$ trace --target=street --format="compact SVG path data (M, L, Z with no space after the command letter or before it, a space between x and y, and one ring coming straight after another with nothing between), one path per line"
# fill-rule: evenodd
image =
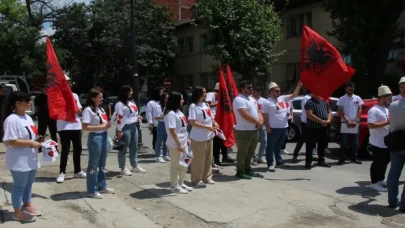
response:
M204 189L195 189L187 195L174 195L169 190L169 164L155 163L151 145L152 138L147 129L143 128L143 144L149 148L147 153L139 154L139 164L148 171L144 174L135 173L131 176L119 176L116 151L111 151L107 160L107 169L108 185L117 192L113 195L103 195L103 199L88 198L86 192L86 181L82 179L72 179L73 174L72 153L69 157L67 176L63 184L57 184L56 179L59 169L59 163L42 162L42 166L38 171L36 181L33 187L33 203L43 214L35 223L23 225L10 219L12 210L10 192L12 186L11 175L5 167L5 148L2 142L0 149L0 186L3 190L0 195L0 206L2 205L0 216L1 227L56 227L60 228L69 227L142 227L146 228L163 227L245 228L320 227L368 227L405 227L405 215L387 207L387 193L379 193L366 187L370 182L369 175L370 161L363 161L362 165L348 163L343 166L337 166L338 144L331 143L332 154L327 154L331 168L314 167L310 170L304 170L304 160L285 169L276 169L275 173L266 172L266 165L255 166L253 170L259 172L265 177L248 180L239 180L235 178L235 165L227 165L221 168L219 173L215 173L213 179L217 183ZM82 167L84 171L87 166L87 131L82 138L83 144ZM296 143L287 143L287 150L292 152ZM286 162L290 163L292 155L282 155ZM304 147L299 158L304 159ZM185 180L191 180L188 173ZM232 153L231 157L235 158L236 153ZM113 135L113 128L109 135Z

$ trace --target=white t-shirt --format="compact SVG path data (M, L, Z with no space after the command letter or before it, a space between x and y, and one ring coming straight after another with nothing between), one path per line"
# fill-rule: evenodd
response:
M90 126L98 126L102 124L107 123L108 121L107 115L105 111L100 109L99 107L96 107L96 112L93 112L90 107L87 107L83 110L82 115L82 121L83 123L87 123ZM102 130L98 131L93 131L91 132L100 133L107 132L107 130Z
M82 127L79 115L76 112L76 123L72 122L69 122L61 120L57 120L57 131L70 130L81 130L82 128ZM82 107L78 96L76 93L72 93L74 98L76 101L77 106L80 110Z
M161 110L160 102L158 101L154 101L152 100L147 103L146 111L146 115L148 123L149 124L153 124L156 128L158 124L158 120L154 119L155 117L159 117L158 113L162 111L158 111Z
M205 103L198 103L197 105L193 103L193 104L190 105L189 110L189 114L188 118L189 120L193 120L206 126L212 126L213 122L213 118L210 107ZM210 131L209 130L197 127L192 127L191 130L190 134L190 138L196 141L206 141L211 139L215 136L214 132Z
M402 99L404 99L405 97L402 97L400 93L399 95L393 96L392 101L392 102Z
M236 122L235 129L243 131L244 130L253 130L257 129L254 123L252 123L244 119L240 114L238 110L241 109L247 109L249 114L253 116L255 119L259 120L259 109L257 101L252 97L251 96L247 97L241 94L240 94L234 99L233 104L233 108L236 119Z
M15 114L9 115L4 122L4 134L3 141L5 142L19 139L24 140L36 140L38 135L38 131L32 119L29 115L20 116ZM33 170L40 168L40 162L38 156L38 149L29 147L14 147L7 145L6 152L6 165L9 170L21 172L25 172Z
M158 102L157 105L157 107L154 113L153 114L152 118L153 116L153 118L160 117L164 114L164 111L165 109L162 110L162 108L160 104L160 102ZM158 124L159 121L160 122L164 122L164 119L159 119L161 120L156 120Z
M261 111L262 113L262 108L264 103L268 101L264 98L262 97L261 97L258 99L255 98L256 101L258 105L260 113Z
M125 124L132 124L138 122L138 109L135 103L128 101L128 105L125 105L120 101L116 103L115 108L115 112L117 112L117 113L127 117L128 118ZM123 129L119 129L117 130L121 130Z
M377 147L382 148L387 148L387 147L384 142L384 137L389 134L390 130L388 125L385 126L380 128L373 129L369 129L370 134L369 139L370 144ZM367 122L370 123L380 123L388 120L389 118L389 112L387 108L378 105L374 105L368 112L368 117Z
M306 103L310 98L311 100L311 96L307 95L306 96L305 95L301 101L301 108L302 112L301 117L301 122L306 123L307 123L307 116L305 108L304 108Z
M187 119L179 109L176 113L173 111L168 112L165 116L164 119L166 130L168 136L167 137L166 145L171 148L177 148L177 144L173 137L171 135L169 129L175 129L180 142L183 147L187 147L187 140L188 136L187 127L188 124Z
M217 99L214 92L211 92L207 93L206 97L206 101L208 102L212 102L213 103L217 102ZM211 112L214 119L215 117L217 107L212 107L211 110Z
M268 119L270 128L287 128L288 126L288 115L287 115L290 111L290 105L289 103L290 99L290 95L286 95L284 96L280 96L276 99L270 98L269 97L262 110L262 114L268 115Z
M363 100L358 96L353 94L352 96L348 96L347 94L341 97L340 97L337 103L338 106L342 106L343 107L344 115L345 115L351 120L355 120L356 118L359 107L359 106L364 104ZM345 118L341 118L341 122L345 122Z

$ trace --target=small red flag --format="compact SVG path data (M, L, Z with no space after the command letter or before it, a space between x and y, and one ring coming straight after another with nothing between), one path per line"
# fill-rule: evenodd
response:
M235 124L234 120L234 116L233 112L232 105L223 73L221 68L219 68L219 86L218 99L218 103L216 111L215 120L218 124L223 133L227 140L224 140L224 145L227 147L232 147L235 143L234 131L233 130Z
M49 114L51 119L58 120L63 120L69 122L76 122L76 115L78 108L69 85L61 68L49 38L47 36L46 45L47 61L46 65L47 69L47 93Z
M346 65L338 50L324 38L305 25L303 31L301 41L301 81L307 89L308 89L313 93L321 97L326 98L330 97L336 89L349 80L353 75L355 71L350 66Z

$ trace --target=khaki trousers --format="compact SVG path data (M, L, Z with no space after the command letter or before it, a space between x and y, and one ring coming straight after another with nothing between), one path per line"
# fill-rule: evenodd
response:
M175 188L178 186L183 184L183 183L187 168L183 166L182 167L179 163L183 155L188 152L188 146L184 147L184 152L180 152L177 148L172 148L170 147L168 148L170 153L171 160L170 179L170 183L171 187Z
M236 143L238 151L237 152L237 171L242 171L246 169L251 167L251 159L256 149L258 142L259 137L258 130L259 129L255 130L245 131L234 130Z
M206 182L212 178L212 170L213 148L213 139L205 141L197 141L191 140L192 148L194 157L191 163L191 182L195 185L202 181Z

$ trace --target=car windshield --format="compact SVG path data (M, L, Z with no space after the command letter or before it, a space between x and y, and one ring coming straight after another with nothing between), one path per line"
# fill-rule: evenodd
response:
M296 99L298 100L294 100L293 103L292 101L294 109L298 110L302 110L301 103L302 99ZM332 106L331 108L332 112L336 112L338 111L337 100L332 100Z

